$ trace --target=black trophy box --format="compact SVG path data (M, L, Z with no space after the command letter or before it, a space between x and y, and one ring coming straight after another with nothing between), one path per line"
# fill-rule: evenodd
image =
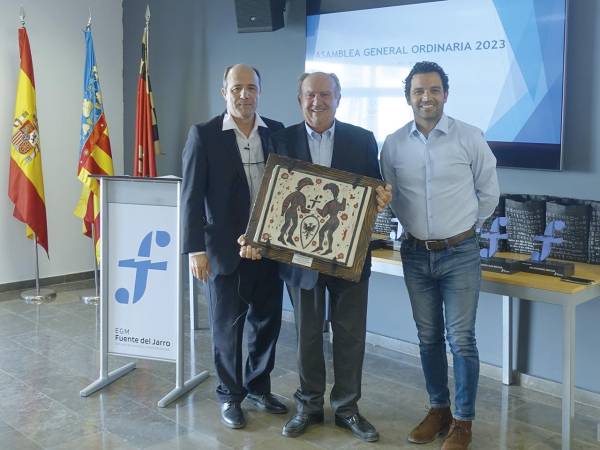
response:
M511 259L497 257L493 257L487 258L481 257L481 269L487 271L500 273L507 274L512 274L521 270L521 266L520 261Z
M520 261L521 269L522 271L527 272L544 275L562 277L572 276L574 272L574 264L569 262L547 261L538 262L529 260Z

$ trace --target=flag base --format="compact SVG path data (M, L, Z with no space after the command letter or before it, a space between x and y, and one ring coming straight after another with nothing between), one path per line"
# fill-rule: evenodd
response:
M49 303L55 300L56 296L56 292L54 290L45 288L39 289L34 289L21 292L20 297L28 304L32 304L37 305Z
M80 299L84 304L97 306L98 305L100 300L98 295L94 289L84 293L79 296Z

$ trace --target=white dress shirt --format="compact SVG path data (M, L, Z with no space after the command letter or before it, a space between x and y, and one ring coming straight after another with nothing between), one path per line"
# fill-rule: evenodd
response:
M234 120L229 114L225 114L223 124L222 131L234 130L237 144L246 176L250 192L251 205L253 205L258 193L264 172L265 164L261 138L257 127L262 127L267 128L267 126L259 115L255 113L254 127L248 137L241 131Z
M480 226L486 218L492 214L498 202L499 192L496 170L496 160L484 138L481 130L444 114L428 137L424 136L412 121L386 138L381 153L381 167L384 178L393 188L392 208L405 230L418 239L446 239L467 230L475 225Z

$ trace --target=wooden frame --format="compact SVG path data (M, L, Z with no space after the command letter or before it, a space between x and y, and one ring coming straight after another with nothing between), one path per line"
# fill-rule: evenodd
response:
M353 281L360 279L376 215L376 187L385 185L380 180L270 153L265 169L265 172L246 232L247 239L251 245L261 248L264 257L318 271L325 274Z

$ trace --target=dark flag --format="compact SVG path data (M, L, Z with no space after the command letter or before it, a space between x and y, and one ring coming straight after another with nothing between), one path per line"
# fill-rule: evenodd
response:
M147 10L146 17L146 25L144 29L142 41L142 52L137 89L136 115L135 134L135 146L133 164L133 176L153 177L157 176L155 155L160 154L158 130L157 122L150 80L148 70L148 48L149 10Z

